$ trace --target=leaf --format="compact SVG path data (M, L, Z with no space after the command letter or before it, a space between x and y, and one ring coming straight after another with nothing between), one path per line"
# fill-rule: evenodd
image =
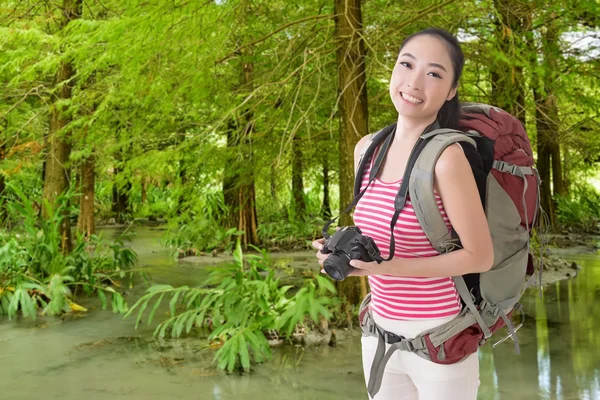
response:
M170 313L171 316L174 316L176 311L176 305L180 294L182 293L181 290L178 290L172 298L169 305Z
M241 242L239 238L238 237L236 244L236 248L233 254L233 256L235 263L238 268L243 269L243 254L241 246Z
M23 293L21 297L21 305L22 311L24 316L29 317L33 318L31 319L36 319L36 305L33 301L28 292L23 289Z
M248 342L251 346L253 351L255 362L263 362L263 356L264 350L262 345L260 341L257 336L257 334L264 336L261 331L256 334L251 330L247 330L246 334L246 338ZM266 337L265 340L266 342Z
M186 325L186 333L189 333L191 330L196 320L196 313L194 312L189 312L188 315Z
M248 346L246 340L243 335L244 334L240 334L239 337L239 351L240 361L243 369L247 372L250 370L250 359L248 351Z
M236 363L238 355L239 343L237 334L225 342L224 347L228 345L227 364L227 371L232 372L235 368Z
M172 326L175 321L174 319L170 319L161 324L158 325L154 333L155 336L158 332L158 334L160 338L164 338L166 334L166 330L170 327Z
M177 322L175 323L173 331L174 337L180 337L183 330L185 326L185 321L186 321L184 317L180 316L177 320Z
M154 285L149 288L148 288L146 292L149 293L153 293L161 291L166 291L173 290L173 286L169 285Z
M156 302L149 315L148 320L148 326L150 326L156 312L160 305L165 294L166 293L162 293L159 298Z
M140 323L144 312L148 305L149 301L149 299L145 301L144 301L138 313L138 315L136 319L135 328L136 329L137 329Z
M317 275L316 277L319 288L320 289L324 289L328 291L333 294L334 294L338 293L335 287L331 281L327 278L322 276Z
M77 312L87 312L88 310L86 308L79 305L73 302L69 301L68 302L69 306L72 311Z
M11 299L10 304L8 310L8 315L9 319L13 319L11 318L16 315L19 305L22 294L22 292L20 289L16 289L13 296Z

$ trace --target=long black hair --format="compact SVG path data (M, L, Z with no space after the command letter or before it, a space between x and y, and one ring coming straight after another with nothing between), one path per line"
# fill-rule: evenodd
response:
M407 37L401 45L400 50L413 38L424 35L433 36L441 39L446 44L452 62L454 73L452 88L456 88L461 77L464 64L464 54L457 38L448 31L438 28L428 28L417 32ZM442 128L458 129L461 109L457 92L455 96L450 100L445 102L439 111L437 118Z

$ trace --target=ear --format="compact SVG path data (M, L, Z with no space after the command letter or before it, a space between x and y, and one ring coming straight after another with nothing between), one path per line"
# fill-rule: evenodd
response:
M446 101L450 101L451 100L456 96L458 88L458 85L452 88L451 89L447 97Z

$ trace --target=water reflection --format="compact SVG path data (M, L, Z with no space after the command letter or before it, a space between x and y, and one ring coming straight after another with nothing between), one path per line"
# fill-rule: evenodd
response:
M481 352L481 364L482 384L480 399L548 399L552 400L581 399L600 399L600 338L596 331L600 328L600 312L596 302L600 294L600 263L597 256L589 257L580 256L576 259L584 268L576 279L558 282L544 289L541 298L536 290L529 291L523 300L528 320L519 332L521 343L521 356L514 355L512 344L508 341L493 350L487 345Z

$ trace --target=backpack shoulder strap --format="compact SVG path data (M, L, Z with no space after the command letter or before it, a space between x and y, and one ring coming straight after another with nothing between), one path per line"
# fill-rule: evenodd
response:
M438 131L419 155L411 172L409 183L409 193L416 216L429 241L437 251L444 253L453 249L458 243L449 230L437 205L433 187L435 166L440 156L445 149L452 144L462 142L468 143L476 147L476 142L465 134L464 132L444 129ZM428 135L433 136L434 131Z

